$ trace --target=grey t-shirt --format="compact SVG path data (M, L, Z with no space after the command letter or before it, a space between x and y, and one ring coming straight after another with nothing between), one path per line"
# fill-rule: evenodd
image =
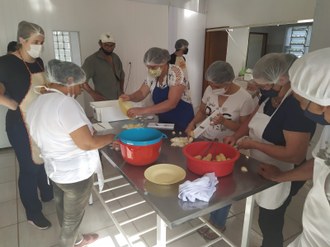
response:
M111 54L112 58L112 64L106 61L105 56L101 50L86 58L82 67L86 74L87 81L92 79L96 91L102 95L108 100L112 100L117 99L121 93L120 86L120 82L124 80L125 75L122 67L122 63L118 55L114 53Z

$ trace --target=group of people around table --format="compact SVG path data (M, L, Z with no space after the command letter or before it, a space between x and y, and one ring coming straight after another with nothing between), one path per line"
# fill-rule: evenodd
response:
M217 61L211 64L204 75L209 84L204 93L198 111L194 115L184 55L188 52L188 41L180 39L175 45L176 52L171 55L166 49L152 47L145 54L143 60L148 72L145 80L138 90L130 94L125 94L123 89L125 75L119 57L114 53L115 41L111 34L102 34L99 41L100 49L85 60L82 68L72 63L55 60L48 61L46 70L40 56L45 36L43 29L38 24L22 21L18 25L16 50L0 58L0 104L9 108L6 118L6 131L19 163L19 192L29 222L40 229L47 229L52 225L42 213L42 204L39 199L38 190L42 201L46 202L55 199L58 220L61 227L59 246L84 246L96 240L98 234L80 234L79 229L93 184L93 173L97 174L101 190L103 178L98 149L113 142L115 137L111 134L101 136L95 135L90 121L75 98L84 89L96 100L115 99L120 98L131 101L141 101L150 94L154 105L130 108L127 113L129 117L157 114L160 122L174 123L176 128L190 135L197 125L216 111L210 125L203 134L202 138L220 141L249 150L251 156L261 162L259 173L266 178L280 183L257 194L256 201L259 206L258 222L263 236L262 247L283 246L284 213L291 200L307 179L313 178L314 185L307 197L303 215L303 233L289 246L330 246L330 204L330 149L329 144L330 132L327 125L313 153L314 159L306 161L307 147L315 131L316 123L330 125L330 47L312 52L298 59L294 55L275 53L267 54L258 61L253 70L254 82L261 94L258 106L247 91L234 83L235 74L231 65L223 61ZM230 209L230 205L211 213L210 222L221 231L225 230L226 219ZM214 234L207 228L201 228L198 232L208 239L214 239ZM86 81L93 78L94 90ZM105 81L113 81L108 85Z

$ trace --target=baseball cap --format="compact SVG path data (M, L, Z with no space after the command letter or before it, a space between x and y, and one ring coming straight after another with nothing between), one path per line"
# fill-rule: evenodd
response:
M100 36L100 41L103 43L109 43L107 42L115 43L115 40L113 35L109 33L102 33Z

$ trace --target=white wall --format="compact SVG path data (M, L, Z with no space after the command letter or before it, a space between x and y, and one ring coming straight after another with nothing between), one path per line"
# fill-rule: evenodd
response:
M286 23L302 19L308 19L313 18L315 5L316 0L248 0L250 1L242 0L207 0L207 28L228 26L232 27L245 26L252 26L257 25L262 26L269 23Z
M140 86L146 74L146 69L143 63L143 56L146 50L153 46L157 46L167 48L168 42L168 7L163 5L139 3L125 0L99 0L95 1L85 0L58 0L54 1L46 0L1 0L0 13L0 26L1 34L0 39L1 49L1 53L5 53L7 43L12 40L16 40L17 25L21 20L25 20L37 23L43 27L46 33L45 47L42 57L45 63L54 57L52 37L52 30L78 31L80 38L81 56L83 60L98 49L98 38L100 34L106 31L112 32L116 39L116 47L115 52L121 57L124 68L128 73L128 66L130 61L132 65L130 81L127 87L127 92L131 92Z
M228 31L228 39L227 52L226 61L231 64L234 70L236 76L237 74L238 76L239 71L243 68L245 67L247 55L248 40L249 32L249 28L237 28L232 31Z
M190 83L192 96L192 100L195 111L200 104L202 93L204 50L205 28L206 20L206 16L202 14L188 10L173 7L169 7L169 45L168 45L170 53L172 53L175 51L174 47L176 40L181 38L186 39L189 43L189 51L187 55L185 55L187 63L188 76Z
M245 65L247 49L249 32L245 27L264 26L271 24L278 24L293 23L298 20L303 19L312 19L314 15L315 4L316 0L251 0L247 1L241 0L237 1L229 0L207 0L207 17L206 28L232 27L234 31L229 33L234 39L228 37L227 61L232 64L236 75L239 71Z
M330 17L329 13L330 7L330 1L328 0L317 0L316 5L315 11L314 22L312 32L310 50L311 51L327 47L330 47L330 34L329 29Z

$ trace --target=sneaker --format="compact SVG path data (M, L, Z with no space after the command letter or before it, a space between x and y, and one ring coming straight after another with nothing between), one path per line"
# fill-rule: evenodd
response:
M37 228L43 230L48 229L51 225L51 224L45 217L41 212L40 214L39 214L35 217L31 219L28 219L28 222L33 225Z
M74 245L74 247L84 247L94 242L98 239L99 235L95 233L92 233L88 234L81 234L83 235L83 239L79 242Z

